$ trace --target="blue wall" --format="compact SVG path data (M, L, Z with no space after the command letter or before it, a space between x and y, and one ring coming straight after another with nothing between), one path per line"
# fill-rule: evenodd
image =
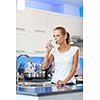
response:
M23 56L19 58L18 61L18 69L20 65L20 64L25 65L21 67L26 68L29 60L27 57ZM44 57L30 57L32 58L32 62L37 64L41 64L43 61Z
M83 7L84 6L80 7L80 17L83 17Z
M83 75L83 60L82 56L79 60L79 65L80 69L79 74L82 75Z

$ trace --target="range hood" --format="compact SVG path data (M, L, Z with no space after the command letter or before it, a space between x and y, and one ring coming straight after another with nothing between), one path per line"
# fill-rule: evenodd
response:
M79 36L72 36L71 39L71 45L82 45L83 43L83 39Z

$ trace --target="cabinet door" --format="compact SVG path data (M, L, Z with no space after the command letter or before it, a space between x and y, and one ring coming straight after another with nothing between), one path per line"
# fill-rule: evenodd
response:
M29 36L29 34L25 31L18 31L17 29L16 34L16 50L27 51L28 51L32 48L31 43L32 45L32 40Z
M48 16L48 30L50 30L52 34L53 29L58 26L65 26L64 23L63 19L64 21L63 16L60 15L62 14L50 13Z
M68 32L70 32L71 36L75 35L76 36L81 36L82 38L83 28L82 30L83 27L82 18L79 17L69 16L66 15L53 13L54 14L50 14L48 17L48 22L49 24L48 25L49 29L48 29L51 33L53 29L58 26L62 26L65 27Z
M47 33L41 32L34 32L36 33L32 34L32 42L33 40L32 48L34 52L41 52L45 51L45 46L48 40L48 38Z
M24 9L26 10L17 10L16 13L16 28L22 28L26 31L31 29L31 26L33 29L33 20L31 19L33 19L32 15L32 11L28 9Z
M17 29L16 34L16 50L19 51L23 51L29 53L34 53L32 54L37 53L44 53L45 49L45 46L48 40L47 34L43 32L44 33L40 32L30 33L26 31L18 31Z
M19 31L19 30L16 31L17 35L16 37L17 41L16 39L17 44L16 49L18 49L31 52L36 52L34 51L38 52L46 50L45 49L45 45L48 40L47 27L47 17L48 17L46 13L37 11L32 9L26 9L20 13L18 12L17 16L17 20L16 20L19 25L16 25L17 29L24 29ZM21 25L21 20L24 20L22 22L24 23L22 24Z
M47 17L48 17L46 13L42 11L33 9L29 9L27 8L25 12L27 13L27 17L26 24L27 22L26 29L27 31L32 33L37 32L46 32L47 24Z
M74 16L64 16L64 23L65 25L68 29L72 36L78 36L82 37L83 31L83 22L82 18Z
M27 16L26 18L27 14L26 15L25 11L17 10L16 13L16 28L21 28L25 29L26 22L24 21L27 20Z

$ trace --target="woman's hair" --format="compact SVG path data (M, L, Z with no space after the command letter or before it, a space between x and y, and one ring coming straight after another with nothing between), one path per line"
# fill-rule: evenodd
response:
M70 42L70 35L66 30L64 27L59 27L61 26L54 28L54 30L60 30L62 34L63 35L67 34L66 43L69 44Z

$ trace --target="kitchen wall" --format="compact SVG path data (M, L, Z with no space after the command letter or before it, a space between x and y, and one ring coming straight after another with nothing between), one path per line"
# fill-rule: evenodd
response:
M70 15L74 16L83 17L83 7L79 8L79 7L67 4L61 4L57 5L44 3L38 1L38 0L37 1L33 0L35 1L29 0L25 0L25 7L28 8L35 8L49 11L54 12L61 13L66 15ZM78 65L80 68L79 73L82 73L83 71L83 56L82 58L83 54L83 47L82 46L80 47L81 51L79 62L79 65ZM40 56L36 58L34 54L34 52L31 57L32 57L33 62L34 62L38 63L39 62L35 62L37 61L35 60L40 61L39 63L42 63L43 58L43 56L41 56ZM24 59L20 60L24 62ZM31 21L29 18L28 22ZM41 59L41 57L42 57L42 59L42 60L38 60ZM24 22L26 20L25 18ZM20 21L21 22L23 19ZM33 23L32 25L34 26ZM30 46L32 45L27 45ZM30 16L29 14L28 16ZM53 16L52 18L54 18Z

